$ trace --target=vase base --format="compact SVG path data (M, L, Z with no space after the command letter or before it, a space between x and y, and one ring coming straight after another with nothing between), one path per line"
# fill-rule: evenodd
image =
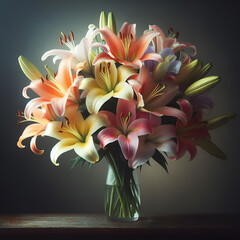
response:
M139 218L139 216L138 216L131 218L119 218L111 217L107 216L107 220L109 221L116 222L134 222L138 220Z

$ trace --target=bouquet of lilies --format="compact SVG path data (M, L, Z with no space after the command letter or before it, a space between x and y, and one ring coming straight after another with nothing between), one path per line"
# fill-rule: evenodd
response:
M195 46L189 43L178 41L179 33L170 28L167 36L157 25L152 25L137 39L136 34L136 24L124 23L118 33L116 29L116 25L112 12L107 15L103 11L100 16L99 27L90 24L86 35L79 44L75 45L73 32L67 35L63 33L59 40L61 46L65 45L68 49L55 49L48 51L42 56L42 61L53 55L53 63L59 62L57 70L45 65L46 73L42 74L32 63L22 56L19 57L19 63L24 73L30 80L30 84L24 88L22 93L25 98L29 98L27 94L29 88L39 96L28 101L23 113L18 111L19 122L31 122L22 133L17 144L20 149L24 147L22 140L31 137L30 148L35 154L42 154L44 150L39 150L36 145L37 136L52 137L58 139L58 143L52 148L50 156L52 163L59 166L57 159L61 154L73 149L77 155L75 163L88 161L91 165L105 157L116 172L121 164L132 171L153 159L167 170L166 159L177 160L187 152L191 161L196 155L198 146L217 158L224 159L225 155L211 140L210 131L221 126L234 117L233 112L212 118L204 119L203 116L213 108L213 103L209 96L210 91L221 79L217 76L206 76L211 68L211 62L204 65L196 58L197 50ZM116 175L119 183L124 184L119 170ZM133 213L140 205L136 204ZM123 204L124 196L122 198L119 204ZM126 208L123 217L127 215Z

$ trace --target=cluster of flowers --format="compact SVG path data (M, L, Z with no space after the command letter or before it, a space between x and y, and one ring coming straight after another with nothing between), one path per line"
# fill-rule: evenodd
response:
M32 122L23 132L17 144L21 148L25 147L21 142L27 138L32 137L30 144L31 150L37 154L42 154L44 150L39 150L36 146L36 137L41 136L49 136L60 140L53 148L50 156L53 163L58 166L57 159L61 154L72 149L83 159L91 163L99 161L99 149L107 149L109 144L118 142L121 150L130 168L136 168L145 163L159 152L172 160L179 159L188 151L192 160L196 156L198 146L219 158L225 158L224 154L216 145L211 142L209 131L224 124L235 115L231 113L204 120L202 118L205 109L210 110L214 105L208 94L209 90L219 82L219 76L206 76L211 67L210 63L203 65L196 57L197 50L194 45L177 40L179 33L174 33L171 27L168 32L169 36L165 35L161 29L155 25L151 25L140 38L136 38L136 24L124 23L117 34L115 21L112 13L106 15L103 11L100 16L99 28L93 25L89 25L87 35L75 46L73 31L68 35L63 34L59 39L61 45L66 45L70 50L56 49L46 52L42 57L43 61L50 56L54 56L53 62L60 60L57 72L45 65L48 74L44 77L34 65L21 55L19 61L21 67L26 76L31 80L30 84L23 89L23 96L28 99L27 90L32 89L39 97L33 99L28 102L23 113L17 112L21 122L28 121ZM187 54L186 48L190 48L191 55Z

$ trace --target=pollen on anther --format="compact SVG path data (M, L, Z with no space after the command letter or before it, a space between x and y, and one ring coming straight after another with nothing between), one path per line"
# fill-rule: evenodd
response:
M100 63L100 69L99 69L101 73L102 67L102 63Z
M74 35L72 29L70 33L71 35L73 42L74 40Z
M175 38L178 38L179 34L179 32L176 32L176 34Z
M67 38L65 34L63 34L64 40L66 44L67 42Z
M47 73L45 79L48 80L48 75Z
M110 69L110 62L108 62L107 65L108 69Z
M173 33L173 28L171 27L170 28L170 29Z
M63 133L63 131L61 130L57 131L60 133Z
M123 33L119 32L120 39L122 39L122 34Z
M63 38L59 37L59 41L61 45L62 46L63 46L62 39Z
M71 39L69 35L68 34L68 39L70 43L71 41Z
M65 116L64 118L66 119L67 123L68 126L69 124L70 123L68 118Z
M41 75L41 80L43 84L44 82L44 80L42 76Z

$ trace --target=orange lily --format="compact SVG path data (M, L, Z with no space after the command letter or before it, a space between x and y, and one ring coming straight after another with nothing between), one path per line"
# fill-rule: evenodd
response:
M36 146L36 140L38 136L43 135L47 125L49 122L57 119L57 117L54 113L51 106L42 106L42 108L38 108L33 111L30 119L23 120L20 122L31 121L36 122L26 127L19 139L16 145L20 148L25 148L25 146L21 142L27 138L32 137L30 144L30 147L33 152L38 155L43 154L44 150L39 150ZM20 112L19 116L21 120Z
M71 70L71 59L65 59L61 61L59 66L57 75L54 74L49 77L38 79L32 81L29 86L25 87L23 90L23 95L25 98L29 98L26 92L30 88L37 94L41 97L35 98L28 102L25 108L24 114L27 119L29 119L32 112L40 106L46 104L51 104L53 109L57 116L63 116L65 109L66 105L77 104L80 100L79 91L79 87L80 81L84 78L81 76L75 78L75 75L72 75Z
M135 38L136 32L136 24L128 24L126 21L123 25L117 37L106 25L103 29L99 30L106 42L110 50L110 53L102 52L94 59L93 64L99 61L108 60L113 60L119 63L139 69L142 65L142 62L146 60L151 60L160 61L162 60L160 55L155 53L149 53L145 54L145 52L153 38L160 34L156 32L149 32L143 35L138 39Z

